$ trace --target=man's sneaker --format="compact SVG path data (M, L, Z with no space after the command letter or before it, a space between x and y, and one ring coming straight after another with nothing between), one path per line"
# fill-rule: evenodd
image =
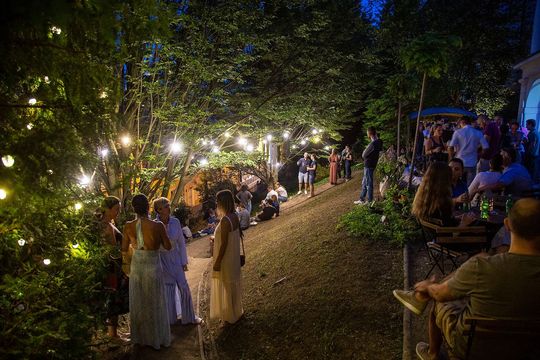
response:
M361 200L354 201L354 204L357 205L362 205L366 204L366 201L362 200Z
M297 195L303 194L302 193L301 189L300 191L297 192Z
M427 301L421 301L416 299L414 291L397 290L393 290L393 294L404 306L417 315L421 315L427 305Z
M307 190L304 190L304 194L307 195Z
M424 360L430 360L429 351L429 346L427 343L423 342L419 342L416 346L416 353L419 359Z

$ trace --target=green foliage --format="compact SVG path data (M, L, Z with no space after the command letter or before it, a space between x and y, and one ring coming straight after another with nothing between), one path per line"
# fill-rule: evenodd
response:
M410 210L412 202L411 195L405 190L400 190L396 186L392 186L388 191L385 199L380 202L376 202L373 207L367 205L361 206L357 206L350 212L342 216L337 227L338 229L345 229L350 235L372 241L385 241L401 245L413 240L419 236L419 229L415 220L411 215Z
M186 205L186 203L182 201L178 205L173 212L173 216L180 220L181 223L184 227L187 223L188 224L191 214L190 208Z

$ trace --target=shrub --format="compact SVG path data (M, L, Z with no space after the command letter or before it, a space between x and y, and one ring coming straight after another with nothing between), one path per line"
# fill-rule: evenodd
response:
M353 236L375 241L387 241L401 245L420 236L419 228L414 218L410 212L412 201L412 197L407 191L398 189L394 184L388 189L387 196L383 201L375 203L373 207L369 206L358 206L348 213L344 214L341 218L338 224L338 229L345 229L349 234Z

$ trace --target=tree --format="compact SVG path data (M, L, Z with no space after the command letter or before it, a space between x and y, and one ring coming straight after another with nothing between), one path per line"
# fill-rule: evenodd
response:
M427 33L415 39L405 47L402 53L403 62L407 70L414 70L422 75L422 83L416 125L414 134L415 134L409 181L409 189L412 181L412 176L415 163L419 128L421 113L424 99L427 77L439 78L448 68L448 63L450 52L454 49L461 47L461 39L454 36L445 36L434 33Z

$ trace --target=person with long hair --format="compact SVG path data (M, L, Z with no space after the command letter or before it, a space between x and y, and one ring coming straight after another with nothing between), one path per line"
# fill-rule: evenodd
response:
M447 148L443 140L443 129L441 124L436 124L431 127L430 137L425 141L425 154L427 155L430 162L437 161L441 161L446 162L448 159Z
M222 190L216 194L217 209L218 215L221 219L215 231L215 238L213 248L213 268L210 301L210 319L217 319L230 324L237 322L243 314L242 299L242 281L241 274L240 253L241 231L238 217L235 212L235 204L233 194L228 190Z
M160 256L160 247L168 250L172 248L164 223L151 220L148 215L149 209L149 202L146 196L142 194L133 196L132 205L137 216L135 220L127 222L124 227L124 236L122 244L122 254L125 259L130 247L134 249L130 267L130 281L129 285L130 303L131 343L151 346L158 350L162 346L169 347L171 342L171 337Z
M168 199L164 197L153 200L154 211L157 212L156 221L161 221L165 226L172 246L172 250L162 250L160 253L161 263L163 270L163 278L167 299L167 307L169 320L170 324L175 324L181 313L181 324L200 324L203 320L195 315L190 289L185 274L188 269L188 261L185 241L180 220L171 215L171 207Z
M334 148L333 148L330 156L329 157L330 168L329 175L330 184L333 185L337 185L339 156L336 149Z
M435 220L441 221L444 226L467 226L475 220L474 216L466 214L462 217L461 222L453 217L452 184L452 172L449 166L441 162L433 162L428 168L424 176L416 194L412 206L412 214L418 218L426 221Z
M106 321L108 330L108 335L113 338L118 338L118 316L129 312L129 283L127 275L122 270L121 246L123 237L121 233L114 224L121 209L121 200L114 196L108 196L102 201L101 205L96 212L96 215L104 244L107 248L108 260L107 274L104 280L104 285L107 297L105 301L107 317Z

